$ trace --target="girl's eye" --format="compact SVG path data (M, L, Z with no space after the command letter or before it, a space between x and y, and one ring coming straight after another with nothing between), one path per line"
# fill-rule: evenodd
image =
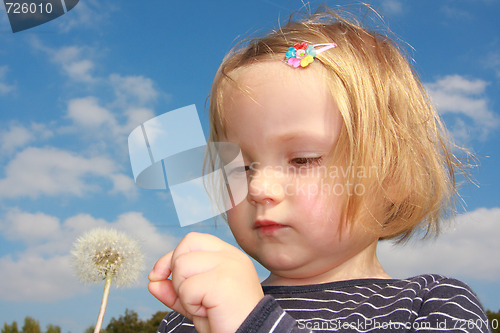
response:
M252 170L252 166L250 165L243 165L241 166L235 167L229 170L229 174L236 174L247 173Z
M246 165L244 166L239 166L231 169L230 172L231 173L244 173L249 171L250 169L251 171L251 166L246 166Z
M291 161L292 164L299 166L315 166L320 164L322 160L322 157L320 156L318 157L303 157L293 158Z

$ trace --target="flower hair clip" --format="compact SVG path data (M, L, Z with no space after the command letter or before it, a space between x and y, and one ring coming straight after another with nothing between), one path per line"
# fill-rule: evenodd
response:
M333 48L338 45L334 43L323 43L311 45L305 42L301 42L303 43L298 43L288 49L285 56L289 65L296 68L299 67L306 67L313 62L316 55L321 53L329 49ZM319 49L315 48L321 46L323 47Z

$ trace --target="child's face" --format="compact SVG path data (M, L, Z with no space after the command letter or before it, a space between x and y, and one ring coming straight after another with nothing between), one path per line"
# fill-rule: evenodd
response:
M320 66L310 66L304 69L294 69L278 61L269 61L236 70L230 74L240 84L249 89L250 94L244 94L229 84L224 90L224 111L226 119L227 135L221 139L237 144L241 149L246 165L252 165L253 170L248 171L249 183L248 198L227 212L229 225L237 241L244 250L271 271L271 280L278 281L282 278L304 279L314 281L334 270L343 270L361 252L376 241L375 237L364 232L359 223L352 227L343 225L339 235L339 225L343 223L341 209L344 200L340 180L325 181L319 171L330 168L323 162L337 142L342 126L342 117L321 75L325 74Z

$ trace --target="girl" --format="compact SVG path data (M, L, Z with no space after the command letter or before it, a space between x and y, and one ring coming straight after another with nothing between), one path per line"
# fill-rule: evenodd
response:
M159 332L288 332L317 330L365 332L380 331L428 331L445 330L471 332L488 332L486 317L474 293L462 282L437 275L423 275L400 280L389 277L376 258L376 246L380 239L406 240L418 230L433 234L437 232L439 219L455 193L454 171L462 166L452 154L440 120L412 68L389 39L370 31L329 11L325 11L286 26L231 53L225 58L214 80L210 101L211 141L232 142L240 147L245 161L248 184L248 198L227 212L227 220L236 240L243 250L271 272L262 285L250 260L243 252L213 236L194 233L187 235L176 248L158 261L149 276L151 293L173 310L162 322Z

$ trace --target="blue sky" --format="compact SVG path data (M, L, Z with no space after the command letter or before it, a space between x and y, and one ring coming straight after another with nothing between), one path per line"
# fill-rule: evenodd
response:
M205 103L213 76L224 55L240 37L264 32L276 26L303 5L299 0L217 1L113 1L82 0L73 10L52 22L15 34L11 32L5 9L0 7L0 323L16 321L20 324L26 315L39 319L43 328L49 323L61 326L64 332L81 332L96 321L103 286L83 286L73 274L69 258L72 243L82 232L97 226L110 226L132 233L141 240L149 269L157 258L171 249L189 231L209 232L231 242L231 235L222 223L215 227L212 221L179 228L171 197L168 192L145 190L135 187L128 158L127 137L131 130L145 120L168 111L196 103L203 128L207 130ZM500 242L499 148L500 108L500 46L499 27L500 1L496 0L373 0L368 2L378 8L394 35L406 42L409 55L456 141L474 151L480 165L471 172L478 186L466 184L460 189L465 206L437 241L416 242L404 247L393 247L388 243L381 243L379 258L393 277L402 277L429 272L441 273L462 279L473 287L486 308L500 310ZM165 307L148 294L146 273L133 289L112 289L104 324L129 308L144 318ZM353 2L326 1L331 6ZM312 7L325 2L310 1ZM375 28L383 29L379 21Z

